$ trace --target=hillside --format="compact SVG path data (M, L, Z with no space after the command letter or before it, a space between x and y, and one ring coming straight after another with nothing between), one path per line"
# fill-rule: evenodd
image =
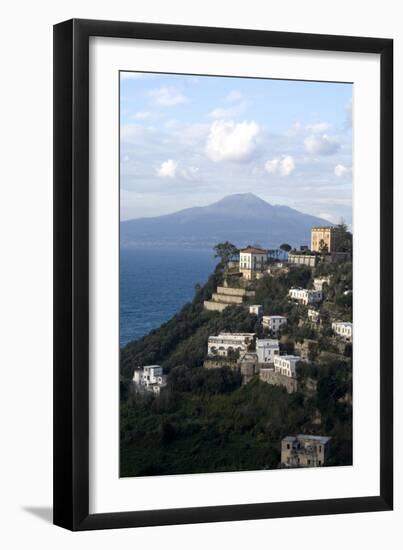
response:
M181 246L202 248L212 247L215 243L229 240L239 247L254 243L267 247L278 247L283 241L293 245L309 244L311 226L319 225L333 225L323 219L308 215L286 206L272 205L251 193L230 195L208 206L190 208L167 215L157 217L133 219L121 222L120 229L121 246Z
M193 301L185 306L170 320L141 339L130 343L121 352L120 476L124 477L277 468L280 459L279 443L284 436L298 433L325 434L332 437L332 458L328 465L347 465L352 463L352 405L352 364L348 353L340 355L332 343L329 328L318 335L315 329L299 325L306 308L290 303L286 297L290 285L311 285L312 271L304 266L276 279L266 278L256 282L256 300L273 313L285 313L289 320L287 341L281 348L281 352L294 353L294 343L309 338L318 339L318 347L310 364L302 362L297 375L302 389L291 395L283 388L267 385L257 378L243 386L238 371L226 368L209 370L202 367L206 354L208 336L222 331L237 332L256 332L259 339L264 335L261 323L243 307L229 307L221 314L203 310L203 303L223 280L223 268L219 264L207 283L197 289ZM158 363L168 375L168 386L158 399L133 393L130 383L135 367ZM324 305L344 317L351 311L351 297L342 295L347 281L351 285L351 263L343 266L324 265L318 270L320 275L332 274L333 282L328 291L329 300ZM317 391L313 393L307 389L310 379L317 383Z

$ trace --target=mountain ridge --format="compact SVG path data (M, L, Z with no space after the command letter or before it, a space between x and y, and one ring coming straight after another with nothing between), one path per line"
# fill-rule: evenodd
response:
M218 242L229 241L240 247L250 244L257 244L268 247L276 247L285 241L293 246L309 244L311 227L318 225L334 225L321 218L302 213L286 205L273 205L251 193L227 195L210 205L191 207L157 217L139 218L122 221L120 227L121 247L156 246L180 246L205 248L213 246Z

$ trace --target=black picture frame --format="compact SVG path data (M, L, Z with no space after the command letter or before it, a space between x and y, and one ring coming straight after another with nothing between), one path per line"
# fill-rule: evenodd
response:
M256 519L391 510L393 506L393 224L393 39L304 34L251 30L72 19L54 26L54 524L72 530L85 530ZM380 181L381 237L380 263L381 315L380 400L380 490L378 495L351 498L248 504L94 514L89 512L89 237L89 41L91 36L271 47L380 54L381 62Z

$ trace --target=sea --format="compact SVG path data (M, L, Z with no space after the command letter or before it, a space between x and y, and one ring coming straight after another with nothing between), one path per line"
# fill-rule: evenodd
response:
M128 342L139 339L168 320L193 298L195 285L205 283L216 265L217 261L212 250L181 249L135 248L121 248L120 253L120 346L124 347Z

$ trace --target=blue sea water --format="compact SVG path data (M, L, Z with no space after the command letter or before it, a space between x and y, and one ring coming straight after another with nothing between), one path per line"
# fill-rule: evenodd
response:
M192 300L194 293L194 286L198 283L203 284L211 273L217 261L212 250L177 249L179 250L165 249L122 248L120 252L120 347L124 346L130 341L138 339L171 318L186 303Z

